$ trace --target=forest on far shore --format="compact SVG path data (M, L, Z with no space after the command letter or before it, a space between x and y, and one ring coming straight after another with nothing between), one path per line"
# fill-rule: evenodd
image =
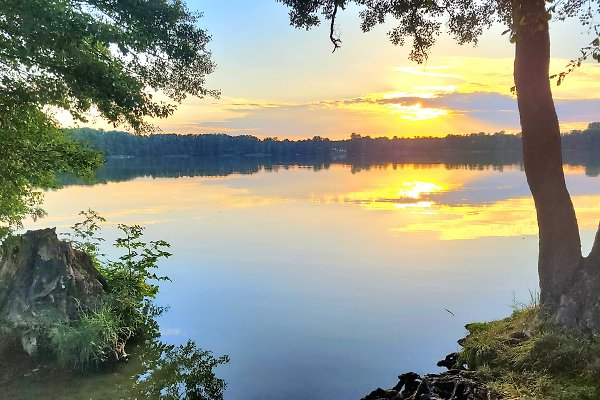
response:
M159 156L246 156L250 155L295 156L346 156L353 157L368 156L372 157L379 156L389 157L414 153L469 152L522 152L521 136L503 132L489 133L474 133L463 135L452 134L442 137L419 137L409 138L395 137L391 138L363 136L353 133L349 139L341 140L332 140L318 136L311 139L297 140L270 138L261 139L250 135L233 136L225 134L190 134L184 135L170 134L135 135L120 131L106 131L87 128L69 129L69 135L78 142L86 144L108 156L134 156L138 157ZM562 135L563 151L584 151L588 153L600 154L600 122L593 122L584 130L574 130Z

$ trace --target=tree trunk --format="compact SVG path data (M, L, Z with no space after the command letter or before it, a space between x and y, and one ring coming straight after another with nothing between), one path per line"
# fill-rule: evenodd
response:
M539 251L538 268L540 283L540 302L547 312L555 315L560 307L562 297L568 292L575 274L583 267L579 232L573 204L566 187L562 164L560 129L552 96L549 78L550 45L547 16L544 0L521 0L514 2L513 18L516 28L516 49L514 73L522 131L524 164L527 180L534 199L539 229Z
M544 0L514 0L513 21L516 28L516 50L514 72L522 130L524 164L527 180L535 202L539 231L539 251L538 268L540 283L540 300L543 310L558 323L585 333L600 333L600 225L591 252L586 258L582 257L579 230L573 205L566 187L562 165L560 130L552 96L549 79L550 41Z

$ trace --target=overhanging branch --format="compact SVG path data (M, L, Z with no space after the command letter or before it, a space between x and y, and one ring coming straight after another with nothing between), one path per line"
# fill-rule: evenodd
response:
M335 25L335 20L338 8L338 2L334 0L334 7L331 18L330 31L330 39L334 46L332 53L336 51L340 46L341 48L341 41L338 36L336 39L334 31Z

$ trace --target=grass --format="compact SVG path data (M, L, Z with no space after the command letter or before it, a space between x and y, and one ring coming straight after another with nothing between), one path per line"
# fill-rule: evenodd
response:
M459 357L459 363L466 364L469 369L477 370L484 381L505 399L558 400L583 400L600 399L600 342L598 338L581 336L546 321L542 316L538 306L518 308L506 319L485 323L467 324L468 336L459 342L463 347Z
M63 366L81 370L86 370L97 368L111 359L116 361L119 357L118 350L124 347L124 339L123 325L118 316L108 303L103 303L96 310L82 312L78 321L72 324L63 323L52 326L48 332L48 338L58 362Z

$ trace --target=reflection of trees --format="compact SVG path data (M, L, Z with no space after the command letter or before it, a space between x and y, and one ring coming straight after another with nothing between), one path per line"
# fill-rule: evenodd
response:
M33 359L27 356L20 343L4 342L0 336L0 399L47 399L120 399L124 400L145 399L172 400L222 400L227 383L215 375L215 368L228 362L228 356L214 357L211 352L199 348L191 341L179 346L167 344L159 340L158 326L155 321L150 321L148 337L145 341L141 339L127 348L130 357L128 361L106 366L101 370L83 374L78 374L50 363L48 358ZM163 310L155 307L156 316Z
M261 170L276 172L281 169L287 169L297 166L304 166L312 168L316 171L329 168L330 164L328 160L306 157L184 157L139 157L122 159L109 158L103 167L96 172L96 182L100 183L125 181L140 177L168 178L204 176L227 176L233 174L253 174ZM61 180L64 184L81 184L81 181L71 176L63 176Z
M478 133L467 135L448 135L444 137L391 138L383 137L376 138L354 134L348 140L331 140L317 136L311 139L291 141L272 138L260 139L251 135L232 136L221 134L182 135L168 134L137 136L121 132L107 132L85 128L70 131L71 136L79 141L85 142L109 156L130 156L136 159L111 159L97 175L99 182L126 180L141 176L164 177L193 176L225 176L233 173L250 174L262 169L271 170L299 165L312 167L317 170L328 167L332 163L350 163L354 172L383 165L420 164L443 165L450 169L494 169L499 170L508 165L522 165L521 136L500 132L492 134ZM600 172L594 155L600 154L600 130L594 122L585 131L574 131L562 136L565 160L569 164L586 166L587 174L595 176Z
M490 169L502 171L505 166L518 165L522 166L522 158L520 153L512 152L483 152L463 153L455 152L433 153L424 153L404 154L400 156L392 157L373 157L371 156L351 157L347 159L347 164L351 165L353 173L377 167L391 166L395 169L400 168L407 164L416 165L416 167L424 169L429 168L437 168L441 165L448 169L486 170Z
M105 164L96 174L96 183L128 181L139 177L168 178L206 176L227 176L233 174L252 174L262 171L276 171L299 167L311 168L316 171L327 169L332 165L349 165L353 173L380 168L402 169L409 165L413 168L423 169L444 167L450 170L490 170L501 171L508 166L518 166L522 169L522 158L520 153L506 152L447 153L429 154L424 153L408 154L396 157L372 156L348 156L343 160L332 161L327 157L294 156L290 157L148 157L122 158L109 158ZM563 159L566 164L584 166L587 176L600 176L600 160L589 152L566 151ZM63 184L80 184L84 182L70 176L63 176L61 180Z
M226 384L224 380L217 378L213 370L217 366L228 362L229 358L225 356L216 358L208 351L200 349L191 341L179 346L169 345L157 340L150 340L137 348L135 356L138 360L131 360L139 365L139 370L131 376L130 386L121 388L121 393L126 393L125 399L146 398L171 400L184 399L222 400Z
M585 167L585 173L587 176L596 177L600 175L600 159L596 153L590 150L585 150L581 151L570 151L564 152L563 157L563 161L567 164L576 165L580 165Z

